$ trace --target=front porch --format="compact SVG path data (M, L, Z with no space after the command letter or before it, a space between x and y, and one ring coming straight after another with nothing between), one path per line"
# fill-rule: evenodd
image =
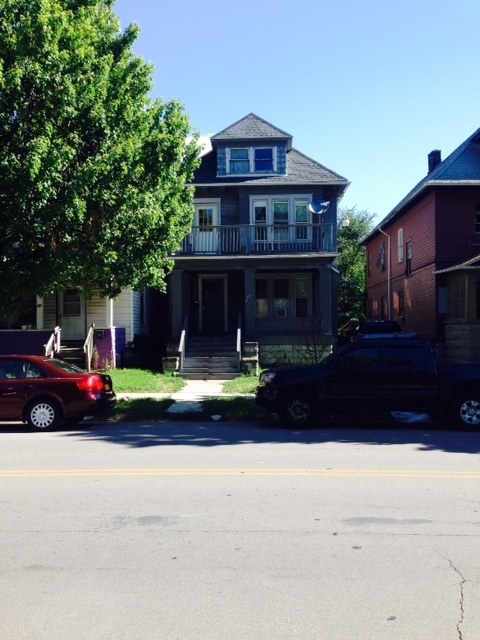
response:
M176 258L176 266L169 276L169 314L171 333L169 338L168 357L163 367L183 373L184 361L193 338L203 343L202 357L216 358L215 341L218 336L230 337L237 359L239 372L246 368L252 357L262 366L305 363L331 348L335 316L332 295L337 270L330 268L335 255L318 253L299 256L282 254L281 258L269 256L253 256L244 258L242 266L231 256Z
M126 328L113 325L113 300L95 298L87 301L79 290L72 289L61 293L46 297L33 296L31 300L26 300L20 311L14 312L0 319L0 354L41 355L53 356L68 360L84 368L114 368L123 361L126 344Z

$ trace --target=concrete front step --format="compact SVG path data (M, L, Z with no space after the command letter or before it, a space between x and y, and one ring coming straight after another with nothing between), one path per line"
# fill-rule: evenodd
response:
M186 346L186 353L183 364L182 370L180 373L183 377L194 380L220 380L232 379L240 375L240 370L239 363L234 341L231 336L204 336L190 338Z
M240 372L234 373L221 372L209 373L187 373L181 372L180 376L189 380L230 380L240 376Z

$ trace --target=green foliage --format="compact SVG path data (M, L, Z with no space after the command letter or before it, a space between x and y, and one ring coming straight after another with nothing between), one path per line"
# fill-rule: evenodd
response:
M191 224L193 191L187 186L198 163L199 147L181 103L150 100L153 68L132 52L139 30L134 24L121 33L119 21L112 12L113 0L2 0L0 7L0 243L1 309L15 303L20 293L46 295L76 286L88 297L97 291L112 298L124 288L152 285L163 289L165 272L170 268L169 253L177 248Z
M338 248L340 255L338 262L339 268L338 307L338 317L339 327L343 326L352 319L358 322L365 317L366 307L366 267L365 248L357 244L374 228L374 215L365 210L358 211L355 206L351 209L340 211L337 231L338 235ZM350 224L346 227L342 226L342 220L347 216Z

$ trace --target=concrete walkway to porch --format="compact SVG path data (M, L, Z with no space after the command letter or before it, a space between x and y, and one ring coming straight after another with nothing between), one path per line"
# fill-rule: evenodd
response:
M186 386L180 391L172 394L164 393L117 393L117 398L128 398L132 399L149 397L154 398L172 398L175 402L168 408L167 413L201 412L202 408L202 400L214 397L238 397L239 394L225 393L223 391L223 386L226 380L186 380ZM241 397L254 397L253 394L241 394Z

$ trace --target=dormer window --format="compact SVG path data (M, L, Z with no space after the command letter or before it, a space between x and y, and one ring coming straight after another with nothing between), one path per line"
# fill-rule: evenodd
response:
M277 151L276 147L244 147L242 148L233 148L227 149L227 173L241 175L269 173L276 173Z
M250 172L249 148L239 148L237 149L230 149L230 173L243 174Z
M273 163L273 148L261 148L254 150L254 154L255 172L271 172L274 170Z

